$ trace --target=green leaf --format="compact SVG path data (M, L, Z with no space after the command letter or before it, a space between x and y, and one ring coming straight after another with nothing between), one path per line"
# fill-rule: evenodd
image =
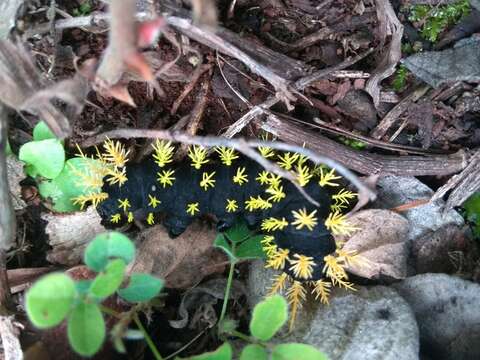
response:
M476 237L480 237L480 192L477 192L470 197L464 204L465 211L466 213L466 217L469 222L473 223L473 232Z
M34 175L38 174L48 179L53 179L58 176L64 167L65 161L65 151L60 141L56 139L46 139L48 140L35 141L29 142L20 147L19 154L19 159L29 165L27 168L29 175Z
M90 287L93 282L93 280L78 280L75 284L76 289L77 291L80 296L87 295L89 291Z
M212 352L208 352L203 354L190 357L183 359L188 360L231 360L232 358L232 349L229 343L228 344L227 342L222 345L216 350Z
M226 253L229 258L231 262L236 261L237 259L234 253L234 251L232 247L228 241L223 233L219 233L216 237L213 244L214 246L222 249Z
M270 297L269 297L256 305L253 312L250 324L250 331L253 336L262 341L269 341L285 323L288 317L288 306L286 301L281 295L275 295Z
M135 247L132 241L126 236L118 232L108 232L96 236L92 242L86 247L84 255L84 263L91 269L97 272L103 271L106 267L110 259L115 258L123 259L126 264L130 263L133 259L135 255Z
M163 287L164 284L163 280L159 279L148 274L139 273L135 273L131 275L129 285L125 288L118 290L118 295L127 301L132 302L142 302L151 300L153 297L157 296Z
M260 360L267 360L268 356L268 355L265 349L261 346L257 344L250 344L245 347L242 351L240 356L240 360L253 360L251 359Z
M67 332L69 341L73 349L82 356L92 356L100 349L104 341L106 331L104 319L100 310L96 304L82 302L77 305L69 316L68 321Z
M8 139L7 138L5 152L7 156L9 155L13 155L13 152L9 143Z
M297 343L288 343L276 345L273 349L271 359L274 360L296 360L300 359L305 360L328 360L328 357L323 353L318 350L314 347L310 345Z
M77 294L74 281L69 277L62 273L51 273L38 280L26 293L26 310L29 318L34 325L39 328L47 328L55 326L62 322L70 310Z
M91 167L99 166L98 160L86 158L73 158L66 161L65 165L60 174L54 179L40 182L39 187L40 195L45 199L51 199L54 211L63 212L72 212L80 210L80 206L73 204L72 199L78 196L93 193L100 192L102 188L87 187L81 184L78 173L87 173Z
M45 122L41 121L34 127L33 132L33 139L34 141L38 141L50 139L56 139L56 137Z
M236 247L236 257L240 259L265 259L265 254L262 248L261 241L265 237L262 235L256 235L249 238Z
M227 238L233 243L239 243L243 241L244 241L251 236L251 231L249 230L247 225L245 221L237 221L234 225L225 232Z
M250 231L244 221L239 221L230 228L226 232L218 234L214 241L214 246L221 248L227 255L230 259L230 261L236 261L240 259L251 259L264 258L265 255L262 249L261 242L263 235L256 235Z
M90 286L89 293L98 298L102 299L114 294L121 284L124 278L125 271L126 265L124 259L114 259L109 262L102 273L98 274Z

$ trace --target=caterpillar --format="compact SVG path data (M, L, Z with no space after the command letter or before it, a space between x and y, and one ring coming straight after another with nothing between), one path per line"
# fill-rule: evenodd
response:
M172 237L180 235L196 218L205 214L214 214L219 230L229 229L239 217L244 219L250 227L255 227L264 234L262 246L266 255L266 267L278 270L279 274L274 278L270 293L284 291L291 306L291 325L295 320L295 315L306 298L308 290L323 303L328 303L332 285L353 289L344 266L356 260L356 255L342 250L340 245L335 242L333 235L349 233L356 229L349 225L343 212L355 198L356 194L340 186L342 178L323 166L313 166L305 156L290 152L277 152L267 147L259 147L258 151L263 157L275 162L282 168L293 173L298 183L310 197L317 201L319 206L311 204L291 182L265 170L256 162L237 153L232 147L217 147L211 156L205 148L195 145L188 149L188 161L174 164L173 157L175 149L171 142L157 140L153 145L153 155L140 163L127 165L128 155L121 143L107 139L103 146L103 153L97 149L97 161L91 163L81 177L85 183L90 176L95 178L89 182L97 183L101 179L101 191L91 193L73 200L83 205L92 201L103 220L114 227L140 219L152 226L159 221L159 214L163 214L163 223ZM79 156L87 158L81 151Z

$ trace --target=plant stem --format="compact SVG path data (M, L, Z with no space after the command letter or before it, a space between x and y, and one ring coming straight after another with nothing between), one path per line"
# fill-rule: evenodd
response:
M133 313L133 319L136 324L143 335L147 344L149 347L156 360L163 360L163 359L157 348L146 330L138 317L137 313Z
M239 338L249 343L257 343L254 341L252 341L252 338L236 330L233 330L229 332L230 334Z
M230 293L231 287L233 281L234 267L235 269L236 260L232 259L230 263L229 275L228 276L224 299L220 316L218 323L219 324L222 322L225 316ZM232 250L234 251L234 243L232 246Z
M121 318L121 314L120 314L114 310L110 308L103 305L104 304L99 304L100 310L103 312L116 318L119 319Z

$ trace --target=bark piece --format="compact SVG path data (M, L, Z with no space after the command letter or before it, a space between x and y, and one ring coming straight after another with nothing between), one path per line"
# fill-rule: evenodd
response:
M5 360L23 360L23 354L20 343L19 338L19 332L15 325L13 321L13 317L0 316L0 336L2 344L4 355Z
M49 238L49 244L52 248L47 255L47 259L49 262L72 266L79 264L82 261L84 249L95 236L105 231L105 229L101 224L101 218L94 207L89 207L86 211L69 214L62 214L48 213L43 215L42 219L48 222L45 230Z
M18 160L13 156L7 156L7 169L8 183L10 191L11 198L14 210L16 211L24 209L27 206L25 202L22 198L22 190L20 185L20 181L24 179L26 176L24 172L24 164Z

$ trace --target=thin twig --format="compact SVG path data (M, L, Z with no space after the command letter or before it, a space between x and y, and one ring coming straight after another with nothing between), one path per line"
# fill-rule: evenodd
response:
M6 265L6 252L14 243L15 238L16 220L15 215L11 201L8 181L6 157L7 131L7 115L5 107L0 104L0 205L0 291L0 312L3 313L11 307L11 295L8 281Z
M361 194L367 199L374 200L376 196L375 192L370 189L349 170L344 166L333 160L303 147L279 142L254 140L234 139L229 139L222 137L202 136L190 136L184 133L174 133L164 130L134 129L120 129L107 132L85 140L82 144L83 147L89 147L103 142L107 137L111 139L122 138L156 138L170 141L202 146L207 147L222 146L231 147L257 162L267 170L283 177L292 182L303 196L318 207L318 203L310 197L298 183L293 174L280 168L280 167L264 158L257 152L254 149L260 146L267 146L278 150L298 153L307 157L313 162L318 165L323 164L337 171L357 188L359 192L359 198Z
M369 49L363 53L351 58L348 58L338 64L325 69L320 70L310 75L303 77L295 82L294 88L300 91L304 89L313 83L319 80L330 76L333 72L342 70L354 64L369 55L374 49ZM263 114L273 115L267 111L270 108L280 101L277 97L272 96L261 104L253 107L245 114L233 124L224 132L223 137L231 138L237 134L254 119Z
M211 69L213 65L211 64L204 65L199 65L192 73L188 83L182 92L179 96L174 102L170 111L170 115L175 115L178 109L183 101L186 97L193 89L196 85L201 76L207 71Z

